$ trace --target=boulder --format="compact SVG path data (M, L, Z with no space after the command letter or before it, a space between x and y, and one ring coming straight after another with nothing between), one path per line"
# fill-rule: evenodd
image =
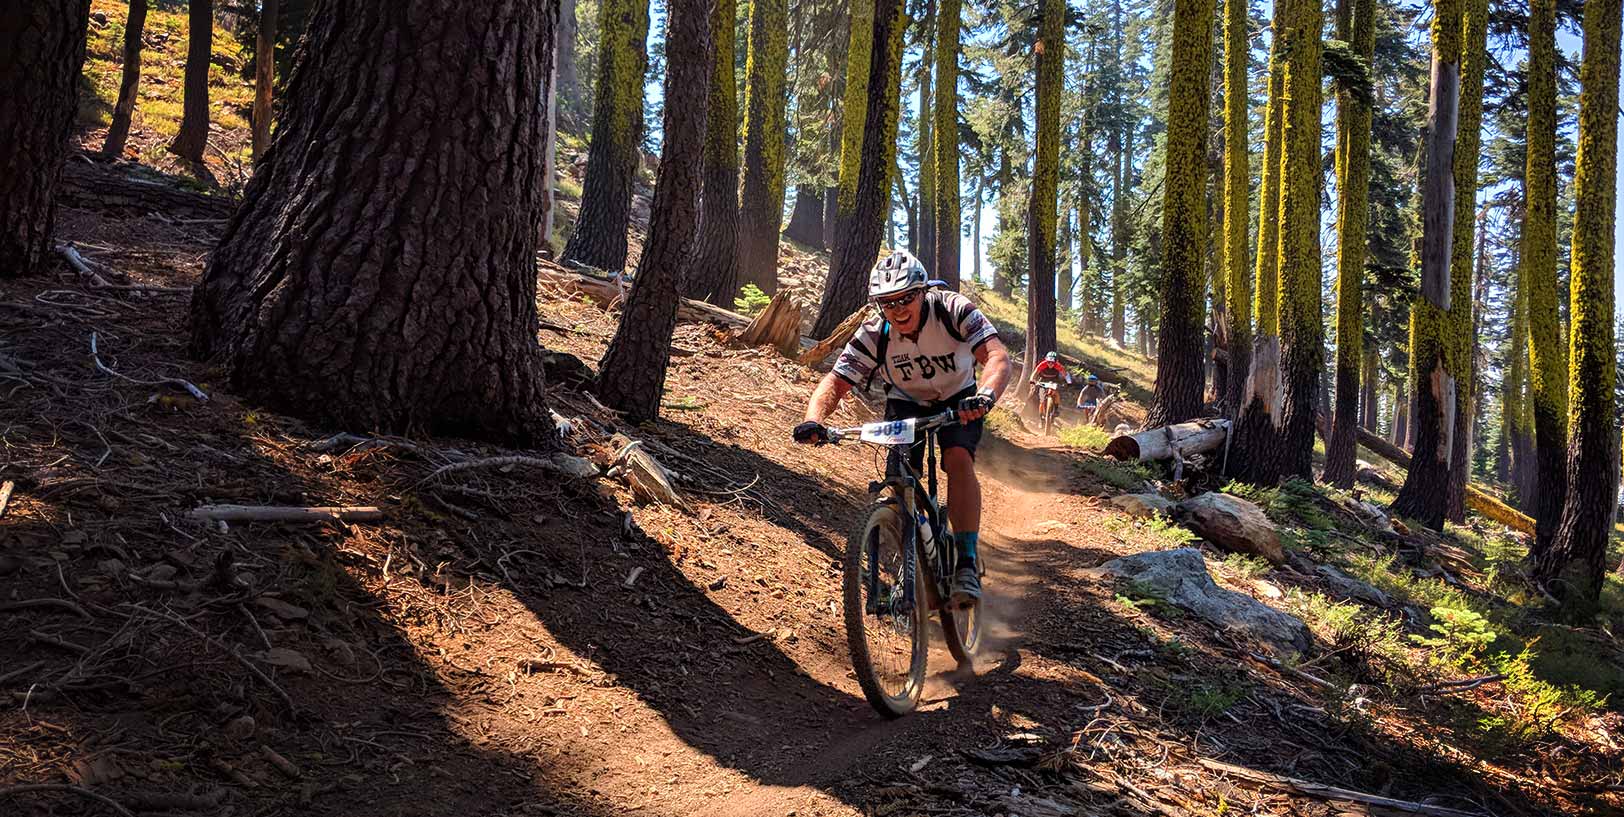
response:
M1174 515L1184 525L1224 550L1258 556L1278 565L1285 561L1285 554L1275 526L1258 506L1246 500L1226 494L1210 492L1195 496L1175 506Z
M1175 503L1158 494L1152 493L1139 493L1114 496L1109 500L1110 504L1132 517L1145 518L1158 515L1170 516Z
M1334 592L1340 596L1365 602L1378 607L1386 608L1392 605L1389 597L1381 590L1369 584L1349 576L1332 565L1318 565L1315 571L1317 575L1326 581Z
M1192 547L1166 551L1152 551L1108 561L1096 572L1133 581L1140 587L1231 633L1250 639L1266 646L1277 654L1306 653L1312 645L1309 629L1301 620L1270 607L1245 594L1221 588L1211 578L1201 553Z

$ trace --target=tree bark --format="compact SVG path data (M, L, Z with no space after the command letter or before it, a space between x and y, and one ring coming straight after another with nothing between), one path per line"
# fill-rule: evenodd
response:
M1207 234L1205 188L1214 6L1212 0L1176 0L1174 7L1170 91L1168 104L1162 222L1163 237L1160 328L1154 398L1145 422L1151 426L1172 425L1201 415L1203 407L1204 367L1205 246Z
M935 67L936 75L933 135L934 145L933 155L936 193L931 212L934 223L933 272L952 290L960 290L961 241L962 217L960 196L958 104L958 61L960 50L961 0L937 0Z
M657 418L670 355L669 348L676 319L681 279L692 262L700 216L700 191L705 161L709 78L714 64L710 30L715 0L670 0L667 32L663 151L652 208L649 242L642 256L616 332L600 364L596 391L608 406L625 412L629 422L641 422Z
M1583 17L1584 51L1580 72L1581 83L1577 162L1574 182L1575 220L1573 229L1570 361L1575 389L1570 417L1571 433L1567 453L1567 494L1554 543L1535 560L1534 576L1561 601L1568 618L1589 622L1597 606L1606 569L1605 559L1617 506L1619 431L1614 425L1616 372L1613 280L1621 5L1620 0L1587 0Z
M779 240L785 197L788 0L749 0L749 28L742 165L741 205L735 259L738 285L755 284L767 295L776 292Z
M619 274L625 268L631 203L640 159L640 147L643 131L644 77L647 65L646 39L649 27L649 0L602 0L600 7L600 42L591 142L578 217L561 259Z
M935 256L934 209L936 194L934 163L932 72L934 68L934 36L936 0L924 0L923 14L916 24L921 28L922 52L917 68L918 94L917 118L915 123L918 163L918 246L916 252L932 278L939 278Z
M1455 379L1456 392L1444 518L1458 522L1464 522L1464 487L1469 478L1471 428L1474 415L1472 374L1476 333L1474 323L1474 278L1477 213L1476 203L1486 54L1487 0L1464 0L1462 11L1461 73L1457 137L1453 159L1455 190L1450 281L1451 293L1448 328L1449 367Z
M1056 306L1057 315L1070 312L1073 307L1073 292L1077 286L1071 261L1072 232L1069 208L1061 208L1062 212L1058 218Z
M1392 510L1434 529L1443 528L1455 413L1456 383L1453 342L1451 263L1455 201L1454 157L1460 84L1462 0L1439 0L1434 21L1422 215L1421 294L1413 304L1411 357L1416 371L1413 462Z
M187 55L184 72L183 114L179 130L168 149L181 158L194 163L202 163L207 142L209 119L209 69L212 52L213 0L188 0Z
M711 25L713 58L708 83L704 178L702 182L700 231L694 264L683 284L687 297L707 300L724 308L732 308L739 288L735 275L735 257L738 221L738 161L737 142L738 108L735 75L735 32L736 0L716 0Z
M1366 258L1370 165L1371 101L1346 88L1337 89L1339 115L1337 160L1338 200L1337 349L1332 430L1327 443L1323 480L1338 487L1348 488L1354 484L1361 369L1365 362L1363 353L1364 327L1367 319L1361 289ZM1375 46L1375 0L1351 0L1351 9L1339 10L1338 32L1359 56L1371 61Z
M982 214L981 210L985 195L985 188L986 180L984 175L978 175L977 181L976 194L972 207L972 277L978 284L982 283Z
M51 251L59 171L69 149L69 136L76 117L80 72L84 57L89 0L55 0L14 6L0 26L0 279L34 273Z
M577 16L578 0L561 0L560 17L557 38L555 59L556 69L555 95L558 101L559 118L571 132L578 132L586 118L579 77L576 39L578 29ZM727 0L719 0L719 6Z
M409 15L388 4L335 0L313 21L290 81L278 145L252 179L193 296L191 333L194 353L220 361L231 389L250 401L321 424L396 433L444 433L547 448L555 438L543 394L542 351L536 342L536 244L545 114L542 106L558 5L540 0L499 0L471 5L448 0L415 0Z
M1102 454L1121 460L1154 461L1172 458L1176 454L1180 456L1213 452L1221 449L1227 436L1230 424L1227 420L1218 419L1189 422L1153 428L1135 434L1116 436L1103 449Z
M849 31L841 112L841 136L837 182L833 240L830 245L830 281L842 264L843 256L850 238L856 206L863 151L868 102L870 98L869 76L875 43L875 0L849 0Z
M824 338L867 298L868 273L876 260L891 210L891 178L895 171L896 139L900 109L900 77L905 10L902 0L881 0L874 8L871 56L867 77L868 91L864 107L863 139L852 215L841 231L846 240L837 242L841 258L831 271L811 335Z
M1028 308L1023 369L1024 380L1049 351L1056 351L1055 279L1058 208L1059 152L1065 47L1065 0L1041 0L1036 59L1036 118L1033 172L1027 211L1028 283Z
M1225 304L1227 323L1225 348L1228 354L1225 392L1219 396L1229 418L1237 417L1244 401L1246 375L1249 370L1252 339L1252 270L1248 253L1250 178L1248 98L1248 68L1250 57L1247 4L1238 0L1223 0L1225 9L1224 34L1224 172L1222 181L1224 194L1223 261L1226 290Z
M278 0L261 0L261 10L257 28L255 65L256 71L255 97L251 119L252 129L251 137L253 159L256 164L261 161L265 150L269 148L275 61L275 43L278 20Z
M821 188L813 185L798 185L789 223L784 232L784 236L816 250L823 250L823 200Z
M105 158L117 158L122 156L127 140L134 108L136 104L141 71L143 35L148 3L144 0L131 0L125 27L122 74L119 94L101 153Z

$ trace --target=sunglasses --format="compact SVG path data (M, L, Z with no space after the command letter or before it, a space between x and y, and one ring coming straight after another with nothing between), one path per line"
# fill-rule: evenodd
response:
M914 291L901 297L892 299L882 300L876 300L875 303L878 308L888 311L898 311L913 303L920 295L919 291Z

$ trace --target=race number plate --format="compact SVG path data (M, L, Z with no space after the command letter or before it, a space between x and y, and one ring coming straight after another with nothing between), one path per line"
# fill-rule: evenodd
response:
M859 439L865 442L890 445L909 444L915 442L916 420L911 419L867 423L863 425Z

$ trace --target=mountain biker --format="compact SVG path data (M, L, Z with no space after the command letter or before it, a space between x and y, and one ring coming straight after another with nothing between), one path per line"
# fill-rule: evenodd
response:
M1098 405L1098 401L1103 395L1103 388L1097 376L1091 372L1085 376L1083 387L1079 391L1076 407L1080 409L1092 408Z
M854 387L866 389L876 375L882 379L887 397L885 416L888 420L933 416L953 407L959 411L959 424L942 428L937 435L948 486L947 512L954 534L959 566L955 574L951 602L963 606L980 600L980 586L976 564L981 502L974 457L986 416L1005 389L1010 370L1009 354L991 322L961 293L934 289L922 264L907 251L899 251L879 261L870 271L869 296L881 315L862 324L810 397L803 422L793 430L797 443L822 444L830 439L823 422ZM920 470L924 452L922 440L911 447L909 455L915 471ZM974 364L982 365L985 382L978 387Z

